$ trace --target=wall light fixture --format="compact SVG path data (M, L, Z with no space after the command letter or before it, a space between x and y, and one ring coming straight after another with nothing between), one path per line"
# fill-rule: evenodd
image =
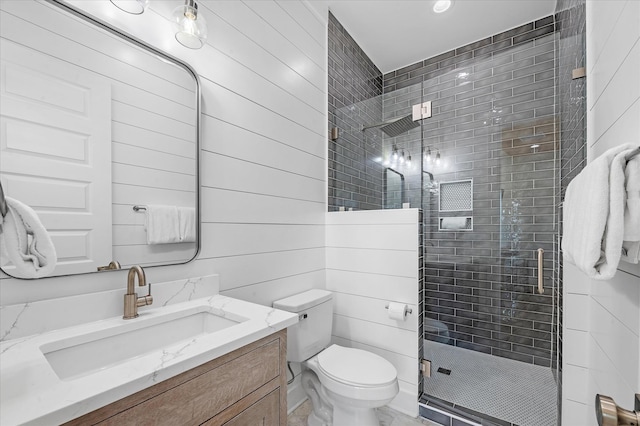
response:
M112 4L113 4L120 9L128 13L133 14L142 14L145 10L148 5L150 0L110 0Z
M436 2L435 0L433 7L433 11L436 13L442 13L446 11L450 8L452 4L452 0L437 0Z
M198 11L198 6L195 0L185 0L185 4L174 9L172 13L172 19L175 31L175 37L178 42L184 46L193 49L199 49L205 44L208 32L205 18Z

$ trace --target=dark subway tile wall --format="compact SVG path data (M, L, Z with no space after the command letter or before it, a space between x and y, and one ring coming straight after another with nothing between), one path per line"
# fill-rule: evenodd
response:
M586 66L586 50L585 43L586 25L585 0L558 0L556 7L556 23L559 36L557 40L557 105L560 123L560 191L560 195L557 199L558 221L558 237L555 242L557 251L562 228L562 202L568 183L586 166L586 83L584 78L573 80L572 70ZM555 317L553 332L556 336L553 355L554 359L553 367L558 385L558 403L560 408L562 399L562 347L563 303L562 256L558 256L554 266L554 294L556 302Z
M532 42L541 37L555 32L554 19L550 16L473 43L388 73L383 76L384 92L388 93L400 88L411 86L455 70L462 70L467 67L472 67L476 66L485 59L492 59L493 55L515 47L522 46L528 42ZM490 68L500 64L483 65ZM502 58L503 61L511 62L505 58Z
M360 130L365 123L378 123L382 116L382 105L379 97L382 93L382 74L333 15L329 12L328 35L328 101L329 129L337 127L340 133L336 141L329 140L328 157L328 207L330 211L337 210L341 207L359 210L380 209L383 205L383 167L371 159L380 155L380 143L376 140L365 140L364 135Z
M424 250L421 293L424 315L449 327L449 344L548 367L556 366L562 341L554 338L559 326L561 305L553 304L561 299L561 286L557 252L559 193L582 162L583 149L574 143L558 145L559 104L567 102L556 97L557 71L563 59L556 56L558 44L554 17L548 17L383 75L378 70L332 14L329 18L329 126L341 129L338 140L329 142L329 211L341 207L359 209L398 208L404 202L423 208ZM437 182L473 179L473 210L464 212L438 212L438 189L429 187L429 178L418 171L425 146L441 154L448 167L437 169L425 162L422 166L433 173ZM361 131L364 125L409 114L413 104L427 100L433 101L433 118L422 121L421 126L394 138L383 137L381 131ZM372 160L388 153L394 146L418 160L417 171L401 170L403 179ZM440 231L438 225L440 217L459 215L473 216L473 231ZM545 295L535 294L537 279L536 248L545 249ZM580 139L584 117L564 111L561 120L570 117L574 122L573 130L561 129L575 140ZM569 96L579 104L575 84L559 96ZM563 161L562 186L556 172L561 153ZM425 338L442 341L442 335L432 335L425 328Z
M426 190L418 172L405 171L405 201L424 209L424 313L426 318L438 321L448 328L448 343L469 349L547 367L554 362L556 315L553 288L558 190L556 172L559 154L556 96L556 36L554 20L551 16L386 74L383 80L383 117L388 119L409 113L413 104L428 100L432 101L433 117L423 121L420 129L386 140L384 149L389 150L392 145L421 156L423 146L440 153L445 166L426 162L422 165L439 183L473 178L473 209L468 211L439 212L438 192ZM468 216L473 217L473 231L440 231L438 225L441 217ZM545 295L537 294L537 248L545 250ZM427 326L424 338L441 341L447 337Z

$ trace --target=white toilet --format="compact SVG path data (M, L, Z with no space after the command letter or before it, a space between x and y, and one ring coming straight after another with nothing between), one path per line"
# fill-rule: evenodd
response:
M312 402L313 410L308 419L308 426L332 425L337 426L378 426L379 422L375 409L389 403L399 392L396 369L390 362L375 354L360 349L348 348L333 344L329 346L331 337L333 310L331 292L315 289L273 302L273 308L298 313L300 322L288 329L287 361L302 363L302 386Z

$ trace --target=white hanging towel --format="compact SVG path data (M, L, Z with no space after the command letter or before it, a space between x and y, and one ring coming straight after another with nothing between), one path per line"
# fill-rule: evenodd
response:
M16 269L15 276L23 278L38 278L50 275L55 268L57 260L56 251L48 232L42 224L36 212L30 207L10 197L5 197L8 209L5 217L0 216L0 228L2 251L2 258L6 256ZM1 266L8 266L6 260L2 259Z
M148 205L146 208L146 219L147 245L155 244L180 243L179 221L178 210L176 206L160 205Z
M637 155L626 164L625 175L626 197L626 204L624 214L623 250L621 260L631 263L636 264L640 262L640 155Z
M467 229L467 217L446 217L441 219L440 225L440 229L447 230L454 230Z
M624 225L625 189L625 155L635 147L630 144L624 144L608 150L586 166L568 185L564 201L562 250L565 259L576 266L590 277L599 280L608 280L614 276L621 257Z
M196 242L196 212L195 208L189 207L178 207L179 222L180 240L182 242Z

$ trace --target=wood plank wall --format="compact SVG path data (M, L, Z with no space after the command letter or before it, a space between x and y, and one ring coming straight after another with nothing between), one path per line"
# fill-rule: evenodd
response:
M209 35L207 44L200 50L190 50L178 44L171 33L169 15L178 2L153 2L143 15L128 15L119 11L109 2L78 1L72 0L72 4L189 63L199 75L202 85L201 210L201 251L194 263L146 269L149 281L164 281L182 277L220 273L221 293L268 305L274 300L314 287L324 287L324 217L326 206L326 16L318 16L311 5L303 1L199 1L200 12L208 19ZM2 276L1 305L123 287L126 282L125 271L102 274L42 279L25 286L23 281ZM115 194L128 203L134 200L126 195Z
M362 349L378 354L392 363L397 368L400 391L390 406L409 415L417 416L419 342L418 331L420 313L418 304L419 284L419 209L395 209L339 212L327 212L327 289L334 292L333 342L344 346ZM385 307L390 302L398 302L407 305L412 311L403 322L389 318Z
M615 277L605 282L590 279L573 265L564 262L564 321L562 413L563 424L595 425L594 402L596 393L612 397L618 405L626 409L634 409L634 395L640 388L640 265L620 262ZM607 3L586 2L586 14L587 154L589 163L607 150L624 143L638 144L640 137L640 84L636 73L640 65L640 3L633 0Z

